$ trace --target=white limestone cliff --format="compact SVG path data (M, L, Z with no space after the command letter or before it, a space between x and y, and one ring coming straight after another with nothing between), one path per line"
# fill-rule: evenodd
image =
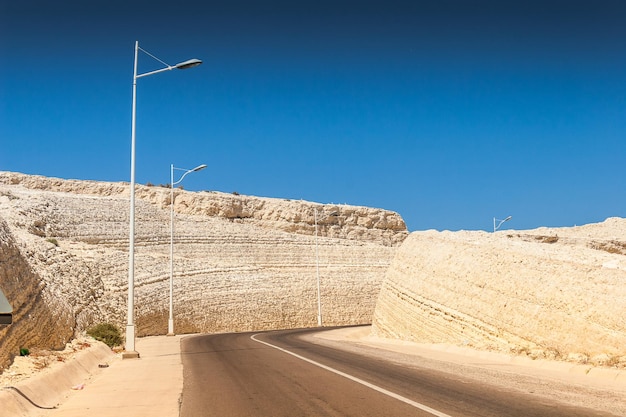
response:
M399 214L380 209L224 194L215 192L189 192L175 189L174 288L174 317L176 333L256 330L317 326L317 259L319 263L323 325L369 323L383 277L397 246L408 234ZM0 286L12 297L22 290L21 297L44 305L36 313L39 332L58 336L64 344L73 334L100 322L112 322L123 328L126 323L128 279L129 189L128 184L56 179L0 171L0 237L1 243ZM135 320L138 335L166 334L169 302L170 190L162 187L136 186L135 271ZM28 321L18 308L14 324L0 331L0 351L10 344L12 350L21 343L49 344L53 337L25 340L29 332L19 332ZM28 288L15 288L15 279L22 280L26 270L30 271ZM318 259L315 252L314 209L318 211Z
M549 358L597 364L626 366L626 219L611 218L602 223L568 228L549 229L543 228L528 231L470 232L444 232L428 231L411 233L398 250L384 280L374 314L373 331L376 335L425 343L440 343L525 354L535 358Z

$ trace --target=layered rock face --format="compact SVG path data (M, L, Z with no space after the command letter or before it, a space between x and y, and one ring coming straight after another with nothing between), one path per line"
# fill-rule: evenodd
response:
M67 306L62 303L58 303L51 295L42 279L32 269L26 257L35 256L33 252L26 251L24 256L20 251L6 223L0 217L0 287L9 300L13 309L13 321L21 325L0 326L0 369L9 364L11 359L22 348L31 348L35 346L44 346L52 348L62 348L74 332L74 321ZM54 329L54 332L40 329Z
M442 343L527 354L533 357L546 357L598 364L626 366L626 219L611 218L602 223L570 228L549 229L543 228L530 231L468 232L439 232L431 231L411 233L399 249L385 277L376 307L373 322L373 332L378 335L426 343Z
M199 215L226 219L235 222L300 234L315 234L314 210L318 210L319 225L325 226L317 231L322 236L369 242L390 246L399 246L408 234L404 221L397 213L382 209L344 205L324 205L303 201L237 195L211 191L206 192L190 193L175 188L175 200L174 209L176 213ZM86 196L91 195L97 197L122 197L129 199L129 186L125 183L113 183L90 181L68 180L0 171L0 184L18 186L35 191L48 191ZM158 208L169 210L170 192L168 188L137 185L136 190L136 199L150 203Z
M401 216L390 211L342 205L330 205L206 192L192 193L176 189L174 204L174 319L176 332L217 332L315 326L317 322L317 264L319 268L323 325L369 323L384 274L397 247L408 234ZM129 188L127 184L66 180L11 173L0 173L0 217L3 258L0 285L18 313L14 324L3 330L5 336L24 325L15 301L15 289L8 288L16 277L16 268L7 266L20 260L23 269L31 271L32 295L41 297L49 313L56 323L37 326L40 333L59 334L64 343L72 334L100 322L114 322L122 328L126 325L128 280ZM170 190L162 187L136 186L134 283L135 291L135 321L138 336L166 333L169 304L170 258ZM317 213L319 239L315 238L315 209Z

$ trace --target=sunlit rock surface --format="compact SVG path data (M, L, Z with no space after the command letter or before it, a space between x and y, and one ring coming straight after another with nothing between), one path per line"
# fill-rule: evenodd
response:
M386 275L376 307L373 322L373 332L377 335L426 343L440 343L525 354L539 358L543 357L610 365L626 364L626 219L612 217L601 223L568 228L542 228L528 231L468 232L444 232L428 231L411 233L399 249Z
M381 209L245 196L213 192L189 192L175 189L174 283L174 319L176 333L238 331L317 326L317 260L321 285L322 316L324 325L369 323L384 274L398 246L408 234L403 220L398 214ZM5 363L7 349L14 353L18 345L63 345L73 334L100 322L113 322L123 328L126 324L129 257L129 186L125 183L67 180L0 172L0 285L11 301L16 312L14 324L0 329L0 348ZM138 335L165 334L167 330L170 272L170 192L169 188L137 185L136 193L135 272L135 321ZM318 257L316 251L314 209L318 211Z

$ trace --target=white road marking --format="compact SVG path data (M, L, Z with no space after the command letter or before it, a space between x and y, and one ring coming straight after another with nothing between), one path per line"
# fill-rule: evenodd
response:
M317 362L292 352L264 341L259 340L255 337L259 334L251 335L251 339L257 342L273 348L293 356L297 358L346 378L386 395L426 412L438 417L453 417L449 415L412 400L373 384L343 372Z

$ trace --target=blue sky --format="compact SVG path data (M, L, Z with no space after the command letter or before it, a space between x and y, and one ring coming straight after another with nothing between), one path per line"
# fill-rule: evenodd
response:
M619 1L332 1L165 1L0 1L0 170L56 177L129 182L134 43L171 65L195 57L205 62L197 68L167 72L137 80L137 183L168 184L171 164L188 169L203 163L209 168L186 177L183 186L189 190L213 190L259 196L380 207L401 213L410 230L491 230L494 218L514 217L501 228L527 229L543 226L569 226L601 221L610 216L626 217L626 5ZM151 56L139 53L139 73L161 67Z

